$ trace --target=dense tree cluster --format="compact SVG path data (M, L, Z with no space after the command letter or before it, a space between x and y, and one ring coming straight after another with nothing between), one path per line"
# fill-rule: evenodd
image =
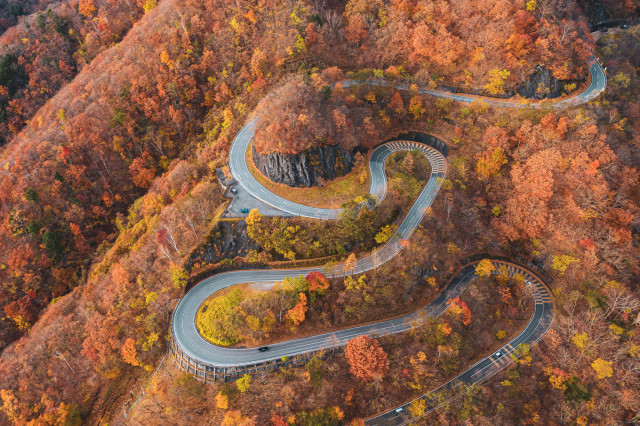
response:
M31 14L37 11L41 11L51 4L56 2L58 0L3 0L0 4L0 33L3 33L7 29L16 25L20 17Z
M345 98L343 90L332 91L328 85L319 88L295 79L288 81L280 88L272 92L257 109L260 119L254 141L257 152L262 153L274 151L294 154L318 145L339 145L349 152L353 151L356 147L371 148L380 142L380 135L370 109L359 105Z
M0 388L12 393L25 388L8 416L19 423L54 411L43 401L76 405L84 418L93 415L97 396L131 377L122 371L152 369L164 348L168 312L185 285L181 265L197 240L208 233L208 227L221 205L220 193L209 175L226 157L229 139L241 126L241 119L253 106L268 77L252 85L259 77L244 68L258 48L282 58L292 40L290 27L267 28L267 21L286 22L287 9L268 7L247 16L235 6L208 1L166 2L144 2L145 17L120 43L98 55L37 112L36 116L7 144L2 155L0 240L6 248L0 256L0 298L3 310L0 345L4 350L0 364ZM174 161L188 145L193 148L186 161ZM5 347L28 330L29 334L19 346ZM33 367L28 372L19 369L28 354ZM116 7L138 7L134 1L117 2ZM227 24L234 14L241 27ZM44 13L46 26L54 18ZM105 408L115 401L105 397ZM47 384L36 388L26 383ZM98 23L94 16L87 24Z
M346 347L344 355L317 354L299 368L288 367L268 376L268 380L251 379L249 391L242 393L247 375L234 383L204 386L177 372L172 366L160 370L147 390L147 394L130 413L131 419L141 419L145 416L162 414L162 419L169 422L180 421L186 413L198 421L205 420L223 422L225 418L242 418L246 424L261 424L284 425L292 423L304 425L353 423L360 424L359 420L401 403L433 388L471 363L481 354L503 345L502 339L515 335L522 322L531 311L531 300L516 296L510 303L523 308L523 319L503 316L505 305L496 306L495 301L500 288L517 287L517 283L500 278L476 281L460 299L473 308L474 326L467 326L456 320L451 321L446 317L428 320L411 333L376 339L364 336L355 339ZM364 374L363 379L353 377L352 367ZM501 337L497 336L501 330L505 335ZM412 407L417 413L420 407Z
M592 40L586 25L586 20L579 9L559 0L529 1L504 0L479 2L474 0L433 2L416 0L401 2L350 0L341 18L334 11L326 12L326 25L314 25L306 30L307 50L327 58L340 58L339 65L346 69L361 68L373 68L391 71L398 76L408 72L424 83L433 84L443 82L460 86L479 87L489 85L498 91L503 82L512 87L534 72L537 65L543 65L550 69L555 77L562 80L582 77L586 70L585 61L590 55Z
M121 40L124 35L144 13L144 1L115 2L110 0L83 0L79 2L50 2L40 1L37 9L41 10L21 20L19 24L10 28L0 39L0 114L0 145L9 140L23 128L24 124L33 118L41 107L101 52ZM58 114L60 124L64 125L66 117L65 110L61 109ZM23 11L32 6L28 2L23 7ZM52 4L45 10L47 3Z
M6 315L0 333L0 347L29 329L49 301L68 292L79 282L86 280L92 251L109 238L117 228L114 219L117 213L125 213L130 204L152 185L155 176L168 170L171 160L179 156L185 146L200 146L199 155L201 163L219 164L225 157L233 118L248 113L247 103L256 97L260 85L245 90L243 83L256 81L257 75L243 73L242 63L250 61L254 48L239 40L231 41L234 28L225 26L217 38L208 38L227 17L227 6L218 4L211 7L202 1L181 5L166 2L155 8L149 7L138 31L132 32L122 43L98 56L71 82L61 88L3 151L0 187L2 225L0 240L8 249L0 256L2 289L1 305ZM54 37L64 37L55 31L56 13L29 17L25 22L42 22L44 32ZM262 32L248 25L244 34L251 40L255 31L262 34L256 44L272 39L273 31ZM5 58L5 77L17 78L11 69L28 66ZM275 51L284 51L286 39L281 45L268 45ZM274 17L285 12L269 9L264 14ZM118 6L128 10L135 2L118 2ZM94 14L101 10L97 1L94 9L87 6ZM236 91L244 97L243 102L233 97ZM45 74L55 76L61 73L52 71ZM165 26L171 30L157 31Z
M604 0L599 3L593 3L587 0L578 0L577 3L582 9L589 19L591 23L595 24L604 20L611 19L615 20L628 19L638 15L640 12L640 2L636 0L616 1L618 0Z
M312 304L327 293L331 284L323 273L316 272L306 276L290 277L275 285L267 291L253 292L246 292L236 288L224 295L215 297L203 304L197 322L199 330L204 337L216 344L226 346L234 345L239 343L257 345L265 343L265 339L281 338L285 334L294 330L305 321L307 312Z
M430 165L421 151L393 153L387 160L386 169L388 181L388 190L385 198L379 205L371 195L363 195L343 204L341 216L335 221L324 221L294 220L277 217L265 217L256 210L251 211L246 220L248 235L260 245L268 259L285 260L318 258L335 255L343 255L353 250L361 251L369 249L388 240L395 229L389 223L398 219L418 195L430 176Z

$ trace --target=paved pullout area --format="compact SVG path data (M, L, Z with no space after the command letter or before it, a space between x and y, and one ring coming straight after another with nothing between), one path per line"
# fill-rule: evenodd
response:
M425 313L429 316L442 315L446 310L448 300L460 295L475 277L475 263L471 263L459 272L437 298L422 310L403 317L348 329L269 345L268 352L260 352L254 348L224 348L209 343L198 333L195 323L196 314L203 301L214 292L236 284L251 282L271 282L280 281L289 276L305 275L312 271L323 271L322 267L285 270L244 270L218 274L203 280L185 295L174 311L171 328L175 346L180 349L181 355L201 365L216 367L235 367L258 364L281 358L344 345L351 338L364 334L381 336L406 331ZM369 165L371 175L370 192L381 201L386 193L385 159L393 152L404 150L421 150L431 164L431 177L388 243L368 256L358 260L354 270L346 271L344 265L338 265L332 275L342 276L374 269L394 257L401 249L400 240L408 238L418 225L432 203L447 172L447 162L443 155L432 147L415 142L398 141L384 144L375 149L370 158ZM443 391L463 390L466 386L486 380L509 364L520 344L532 345L539 341L549 328L553 318L553 305L549 288L534 272L523 266L493 259L494 266L506 265L509 276L518 274L523 276L535 302L534 312L526 328L497 352L482 359L465 371L439 388L419 398L426 400L428 412L438 407L438 399L434 395ZM323 209L300 205L273 194L260 184L249 172L245 156L255 130L257 118L250 121L238 134L233 142L229 162L231 173L238 182L238 188L265 204L290 215L322 219L336 219L341 212L336 209ZM591 61L591 84L585 91L569 99L526 104L499 100L484 100L493 106L515 108L562 108L586 102L596 97L606 86L606 74L596 61ZM408 403L366 421L370 425L400 425L411 421ZM475 101L477 97L420 89L421 93L468 103ZM360 83L346 80L342 87L349 87ZM396 85L398 90L408 90L404 85ZM386 82L375 81L368 84L391 84Z

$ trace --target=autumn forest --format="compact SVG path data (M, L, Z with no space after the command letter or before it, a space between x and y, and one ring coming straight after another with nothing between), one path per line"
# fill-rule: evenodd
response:
M0 0L0 269L0 424L68 425L93 424L326 425L405 424L638 424L640 418L640 0ZM185 321L181 316L196 293L200 297ZM193 328L194 338L179 336L184 323ZM222 358L235 352L235 364Z

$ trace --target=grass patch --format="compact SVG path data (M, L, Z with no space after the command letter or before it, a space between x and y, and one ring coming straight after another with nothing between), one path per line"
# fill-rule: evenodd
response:
M198 331L203 338L209 342L221 346L232 346L242 341L244 337L242 334L240 325L241 317L236 307L250 294L268 291L273 286L260 283L246 283L232 286L216 292L207 297L198 310L196 317L196 326Z
M275 194L290 201L307 206L323 208L340 208L343 203L348 202L358 197L368 193L370 176L368 166L368 158L364 158L364 161L357 162L350 173L342 177L333 180L320 187L299 188L273 182L261 173L256 167L251 154L251 147L248 148L246 156L248 168L252 174L262 185Z

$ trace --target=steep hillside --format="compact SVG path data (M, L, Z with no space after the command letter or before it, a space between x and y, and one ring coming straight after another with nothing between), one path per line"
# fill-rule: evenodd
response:
M148 13L123 42L100 54L40 110L31 122L6 148L1 160L3 174L0 186L2 225L0 240L9 249L0 256L2 283L2 304L7 315L2 328L3 346L14 338L19 328L25 331L35 322L41 309L53 298L64 294L85 279L93 250L109 239L116 228L116 213L124 213L135 199L151 186L155 176L162 171L188 146L209 152L218 163L224 160L231 123L235 116L243 116L254 103L259 90L266 82L259 65L273 66L264 59L257 59L252 72L246 65L257 52L284 52L286 37L278 35L281 45L271 43L272 32L260 30L245 18L243 30L228 25L226 19L231 10L218 5L210 9L215 13L203 13L205 6L201 3L184 6L164 2ZM274 29L286 35L296 31L286 27ZM272 58L285 53L269 53ZM218 140L218 148L208 148Z
M0 39L0 133L0 145L4 144L22 129L44 103L54 95L100 52L120 41L122 37L153 3L143 8L143 2L113 2L104 0L60 1L46 9L22 18L19 24L9 29Z
M20 17L31 14L37 11L43 11L46 7L62 2L59 0L3 0L0 4L0 33L17 24Z
M284 24L273 27L270 22L286 23L285 11L275 6L249 13L218 2L196 1L189 2L165 1L146 14L121 43L101 53L53 97L5 150L2 157L0 242L7 248L0 257L3 307L6 315L2 328L3 347L25 331L30 333L5 351L0 365L0 388L16 393L21 383L34 392L21 392L17 410L10 416L13 420L64 414L69 403L80 408L82 416L101 416L120 391L103 400L97 397L111 394L129 379L120 350L124 343L144 338L147 361L130 362L151 367L162 351L167 309L184 286L180 265L198 239L204 235L221 202L217 188L209 182L211 170L225 161L230 136L235 133L269 79L270 68L295 40L296 27ZM121 235L111 250L101 249L96 266L88 273L97 247L114 242L114 232ZM171 162L187 149L188 163ZM34 388L27 383L49 383L45 388ZM62 355L73 365L59 364ZM166 179L153 180L159 174L165 172ZM151 187L146 197L132 203ZM126 266L111 266L121 261L126 259ZM46 309L45 317L37 322L41 312ZM148 318L138 324L135 318Z
M402 2L364 1L352 1L347 4L344 14L346 25L335 11L326 11L326 25L308 24L306 44L300 44L300 50L306 49L321 56L330 63L335 63L346 70L361 68L395 68L398 73L409 73L422 83L434 85L442 83L467 88L485 88L494 94L499 94L506 88L515 88L535 71L536 65L545 65L557 79L568 80L583 77L586 70L585 64L592 42L584 17L577 8L564 6L562 1L526 2L519 0L481 1L472 0L454 1L443 0L434 2L411 0ZM542 94L550 88L539 87Z

